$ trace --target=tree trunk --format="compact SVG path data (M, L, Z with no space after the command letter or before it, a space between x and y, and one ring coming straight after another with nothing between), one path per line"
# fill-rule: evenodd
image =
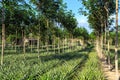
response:
M103 50L103 35L101 33L100 37L100 41L98 42L100 42L99 46L100 54L101 60L103 57L103 52L102 54Z
M5 42L5 24L3 22L2 27L2 45L1 58L1 65L3 65L3 58L4 54Z
M70 44L69 40L71 39L68 38L66 43L68 48L68 52L70 52Z
M25 58L26 49L25 45L26 47L25 42L25 31L23 29L23 50L24 58Z
M38 50L38 59L40 56L40 26L39 24L39 29L38 40L37 44Z
M24 48L23 50L24 44L24 31L22 29L22 45L21 43L22 48L21 48L23 51L24 54Z
M108 64L109 66L108 66L110 70L110 44L109 36L110 38L109 34L109 30L108 23L108 18L109 14L108 11L108 7L107 9L107 16L106 25L108 28L108 34L107 32L108 36Z
M15 45L15 52L17 52L17 31L16 29L16 34Z
M46 45L47 53L49 53L48 51L49 45L48 47L49 43L49 39L48 30L47 28L47 36ZM46 21L47 27L48 29L49 25L48 19Z
M101 32L100 37L100 41L101 45L100 43L101 53L101 58L104 59L105 57L104 58L103 46L104 46L103 43L104 42L103 37L104 27L104 23L105 22L101 21Z
M64 54L64 49L65 39L63 37L63 52Z
M71 35L72 39L71 51L72 50L74 49L73 39L73 35Z
M40 55L39 53L41 52L39 52L40 48L39 50L40 46L39 43L40 45L40 37L38 35L38 40L37 41L39 42L37 42L38 54L38 59Z
M70 38L71 41L70 44L70 51L72 51L72 35L70 35L71 40Z
M58 38L58 53L60 53L60 49L59 40L59 36Z
M33 42L31 37L31 48L30 46L31 50L31 54L33 50L32 51L33 46Z
M116 0L116 35L115 48L115 68L116 76L116 80L119 80L118 67L118 0Z
M25 45L26 47L25 42L25 37L24 35L24 40L23 49L24 55L26 52L26 48Z
M66 36L64 39L64 52L66 52Z
M98 54L98 56L101 60L102 57L101 50L101 37L99 35L96 40L96 50Z
M48 38L46 44L47 53L49 53L48 48L49 47L48 44Z
M54 49L54 54L55 52L55 37L54 40L54 45L53 43Z
M107 32L108 36L108 44L107 42L108 46L108 51L107 49L108 53L108 66L109 64L108 68L110 69L111 68L110 65L111 65L110 62L111 64L110 59L110 43L109 36L110 38L109 33L109 27L108 30L108 34Z
M4 25L5 17L4 7L3 5L2 12L2 44L1 57L1 65L3 65L4 54L5 42L5 23Z
M103 58L103 35L101 35L101 55Z
M105 22L105 31L104 29L105 33L104 37L105 35L104 40L104 52L106 55L106 33L107 35L106 30L106 20Z

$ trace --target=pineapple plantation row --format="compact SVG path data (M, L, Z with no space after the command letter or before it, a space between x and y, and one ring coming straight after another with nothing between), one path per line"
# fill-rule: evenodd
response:
M82 49L81 46L78 46L79 48L73 51L74 50L67 50L67 48L64 52L58 53L54 53L54 51L50 53L44 52L40 52L40 54L34 53L26 53L25 55L23 54L22 53L18 54L8 54L4 56L4 64L0 66L0 80L101 80L99 79L104 80L104 77L102 72L100 66L97 56L98 55L94 52L96 51L90 51L93 50L92 47L89 47ZM38 57L39 54L39 59ZM24 57L25 56L25 59Z

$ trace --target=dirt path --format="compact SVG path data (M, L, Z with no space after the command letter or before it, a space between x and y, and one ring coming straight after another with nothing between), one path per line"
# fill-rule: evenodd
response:
M102 60L102 68L106 79L109 80L116 80L116 76L114 68L111 72L109 69L108 64L107 65L105 60ZM119 73L119 75L120 75L120 74ZM119 80L120 80L120 79L119 78Z

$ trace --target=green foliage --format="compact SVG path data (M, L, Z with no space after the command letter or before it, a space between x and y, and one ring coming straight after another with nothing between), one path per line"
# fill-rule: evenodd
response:
M88 40L89 36L87 30L83 27L78 28L80 27L78 27L76 28L75 29L73 33L73 36L76 38L81 38L87 40Z
M5 58L5 64L1 66L0 67L1 73L0 71L1 76L0 74L0 79L4 80L9 79L14 79L16 80L21 79L25 80L28 79L33 80L33 78L38 78L41 80L41 79L45 80L43 79L49 79L49 80L53 79L58 80L56 79L60 80L59 78L63 79L67 72L69 72L72 68L73 67L78 63L80 59L77 59L64 62L63 60L58 60L61 59L66 59L67 57L66 55L62 54L58 55L58 57L57 59L57 55L53 54L41 54L41 58L39 59L37 58L38 54L26 54L26 59L23 59L24 54L18 54L13 56L12 54L10 55L6 55ZM72 56L73 53L69 53L71 54L67 54L68 56ZM35 75L39 75L37 76L35 77ZM59 57L62 56L64 57Z
M43 53L40 54L40 58L38 60L38 54L25 54L26 58L24 60L24 54L9 54L5 55L5 58L4 65L0 66L0 79L3 80L9 79L12 80L31 80L35 79L36 80L71 80L66 77L68 77L75 74L75 73L79 72L81 74L79 75L75 76L81 80L85 80L82 78L83 76L83 71L90 71L91 69L91 74L84 75L86 77L93 77L88 79L92 80L95 79L97 80L99 77L99 79L103 80L104 79L100 76L103 74L101 74L99 69L100 69L98 65L97 64L98 62L96 58L96 54L92 53L88 53L87 49L78 51L74 51L67 53L56 54L52 53L49 54ZM78 66L83 68L82 72L80 71L79 70ZM86 58L87 62L88 63L83 63ZM88 60L88 56L87 58L88 54L89 55L89 59ZM85 69L83 65L83 64L85 64ZM92 71L95 69L97 71ZM98 77L97 79L96 77L97 75ZM76 69L77 71L77 72L75 71ZM82 63L81 65L79 64Z
M80 80L105 80L103 73L101 70L100 64L98 60L97 54L93 52L92 51L89 55L89 58L85 65L85 68L84 66L82 72L79 73L80 76L79 77Z
M29 37L29 33L32 33L34 38L37 36L40 36L40 39L43 43L48 42L50 44L51 44L53 40L53 36L58 37L59 35L60 39L67 37L68 37L68 31L70 35L71 34L73 33L74 29L77 25L77 22L72 12L73 11L67 11L66 8L66 4L63 3L63 0L30 0L29 4L26 0L3 0L1 3L1 5L4 5L5 13L5 23L6 29L5 27L6 33L6 37L9 37L6 39L10 40L10 36L16 36L16 30L18 36L16 37L22 38L22 35L26 35L24 36ZM56 27L60 27L59 31L58 29L57 31ZM2 10L2 6L0 6L0 10ZM0 14L0 17L2 17L2 14ZM55 25L58 24L60 25ZM12 38L11 40L13 40Z
M100 1L96 0L92 1L94 0L82 0L82 4L83 4L87 13L88 19L88 23L89 21L90 26L94 31L97 36L100 36L102 33L102 29L104 32L105 26L108 27L108 25L105 25L109 22L111 23L113 22L109 21L109 18L111 14L114 14L115 10L115 1L113 0L106 0L108 1L104 0L98 0Z
M77 20L75 19L73 13L72 15L72 11L66 11L68 12L63 11L59 11L61 12L58 12L58 19L60 20L58 20L64 27L65 28L67 29L70 34L73 34L74 30L77 26Z
M96 38L96 36L94 32L92 32L89 34L89 38L93 43Z
M23 29L26 30L26 34L28 30L27 31L27 26L33 23L34 13L34 12L31 8L31 6L27 4L25 0L3 0L2 3L3 6L4 4L5 15L5 19L6 31L6 35L10 36L8 35L11 34L15 34L16 31L19 31L19 35ZM0 8L1 10L1 6ZM24 25L21 25L22 24Z
M109 37L112 41L112 45L115 45L115 41L116 33L115 31L111 31L110 33L110 37ZM118 32L118 40L120 40L120 32Z
M30 54L27 55L28 60L24 60L22 57L25 55L14 55L14 57L11 55L6 56L5 58L8 58L4 61L7 63L2 66L1 65L1 70L0 74L1 72L0 79L4 80L9 79L13 80L12 79L18 80L16 79L23 79L27 76L30 76L31 79L31 76L35 75L38 71L42 71L43 70L49 66L49 67L53 65L51 64L57 63L57 60L51 61L49 63L49 60L46 64L42 63L39 61L37 59L37 55L35 54L32 55ZM35 59L29 59L32 58L32 56L36 57Z

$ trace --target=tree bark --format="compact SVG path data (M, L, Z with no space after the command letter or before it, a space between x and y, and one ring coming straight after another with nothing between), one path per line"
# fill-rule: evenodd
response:
M46 45L47 53L49 53L48 48L49 48L48 44L48 40L47 39Z
M71 35L72 39L71 51L72 50L74 49L73 39L73 35Z
M107 47L108 55L108 66L109 64L108 68L110 69L111 68L110 65L111 65L110 58L110 43L109 36L110 38L109 33L109 27L108 29L108 34L107 32L108 36L108 44L107 42L108 48Z
M58 39L58 53L60 53L60 45L59 36Z
M116 80L119 80L118 67L118 0L116 0L116 35L115 48L115 68L116 76Z
M37 44L38 50L38 59L40 56L40 26L39 24L39 29L38 40Z
M109 37L110 37L108 24L108 15L109 17L108 7L106 11L107 11L107 14L106 25L108 28L107 37L108 35L108 41L107 39L108 43L107 41L108 49L107 47L108 55L108 63L109 67L108 65L109 69L111 68L110 65L111 61L110 63L110 42Z
M3 58L4 54L5 42L5 24L3 22L2 27L2 45L1 58L1 65L3 65L3 61L4 57Z
M26 51L25 48L26 50L25 43L25 37L24 35L24 40L23 51L25 55Z
M104 28L105 33L104 37L105 35L104 40L104 52L106 55L106 34L107 36L106 27L106 19L104 23L105 25L105 30Z
M25 31L23 29L23 50L24 58L25 58L26 49L25 45L26 47L25 42Z
M17 31L16 29L16 34L15 45L15 52L17 52Z
M38 36L37 49L38 47L38 59L40 55L40 50L39 52L40 48L39 50L40 46L39 43L40 45L40 36Z
M67 47L66 46L66 41L67 43L66 39L67 40L65 36L64 48L64 52L66 52Z
M30 44L31 48L30 46L31 50L31 54L33 50L32 51L33 46L32 48L33 42L31 37L31 46Z
M100 38L99 41L100 44L99 44L100 56L101 60L103 57L103 52L102 54L103 50L102 47L103 49L103 35L101 34L99 38Z
M3 4L2 13L2 45L1 58L1 65L3 65L4 54L5 42L5 23L4 25L5 17L4 6Z
M64 49L65 39L63 37L63 52L64 54Z
M108 56L107 60L109 67L108 65L109 70L111 68L110 65L111 65L110 58L110 43L109 36L110 38L109 33L108 18L109 14L108 7L108 2L106 2L105 9L107 13L106 17L107 15L106 22L106 26L104 26L108 28L107 31L107 38L108 36L107 41L107 53L108 55L107 58Z
M53 43L54 49L54 54L55 52L55 37L54 40L54 45Z
M101 42L102 40L100 35L98 35L96 41L96 50L98 54L98 56L101 60L102 59L101 46Z
M49 45L48 47L49 43L49 39L48 30L47 28L47 36L46 45L47 53L49 53L48 51ZM48 29L49 25L48 19L46 21L47 27Z

